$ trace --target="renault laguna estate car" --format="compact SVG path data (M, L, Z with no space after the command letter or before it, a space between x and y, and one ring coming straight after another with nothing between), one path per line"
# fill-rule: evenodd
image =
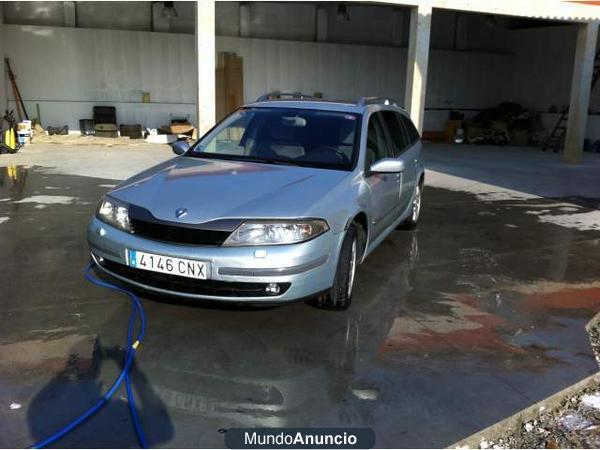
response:
M161 294L208 300L273 304L310 299L323 308L346 309L351 301L357 266L396 228L413 229L419 219L424 178L419 135L406 112L386 99L364 98L355 103L325 101L304 97L288 99L279 94L277 99L262 98L233 112L191 146L174 145L174 151L180 155L126 180L102 199L87 231L92 259L102 271L134 287Z

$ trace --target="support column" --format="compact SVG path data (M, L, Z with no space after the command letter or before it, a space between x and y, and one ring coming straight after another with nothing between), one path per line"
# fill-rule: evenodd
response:
M195 35L196 41L197 87L197 125L200 137L206 132L215 124L216 118L215 108L216 104L215 71L215 0L201 0L196 2L196 31Z
M423 122L425 103L430 37L432 8L430 4L411 7L408 51L407 60L407 68L405 92L405 107L413 121L419 132L423 132Z
M563 159L566 163L575 164L581 162L587 123L592 79L593 75L595 54L598 32L598 22L591 22L578 25L574 64L571 87L571 93Z

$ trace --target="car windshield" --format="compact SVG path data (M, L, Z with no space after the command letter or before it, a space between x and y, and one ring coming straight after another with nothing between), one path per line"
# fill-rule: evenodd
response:
M191 148L187 156L292 165L341 170L351 170L355 159L359 115L347 113L305 109L271 108L242 108L232 114Z

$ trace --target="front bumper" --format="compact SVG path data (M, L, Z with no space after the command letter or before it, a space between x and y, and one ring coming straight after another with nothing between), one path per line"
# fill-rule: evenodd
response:
M331 230L312 240L297 244L270 246L229 247L184 245L148 239L124 232L101 221L94 217L89 225L87 235L93 258L102 270L112 276L139 288L162 294L198 299L238 302L269 303L289 302L310 297L332 287L343 233L335 235ZM208 280L198 280L172 275L168 280L164 275L127 267L127 249L132 249L167 256L200 260L209 263ZM278 283L285 289L278 295L262 293L261 286L269 283Z

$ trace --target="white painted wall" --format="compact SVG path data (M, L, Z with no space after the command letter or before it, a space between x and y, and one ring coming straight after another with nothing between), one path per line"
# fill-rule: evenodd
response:
M316 8L314 4L288 3L272 3L258 2L256 3L250 3L250 23L251 37L256 38L263 38L311 41L315 39L315 28Z
M155 126L168 122L172 116L194 116L193 59L194 2L174 2L179 16L171 20L168 29L175 34L126 31L108 32L109 28L120 29L150 30L151 24L150 2L77 2L78 23L88 28L57 28L64 26L64 2L38 2L3 2L6 21L57 26L46 27L7 25L2 41L15 69L29 112L35 111L35 103L40 103L44 124L78 126L76 118L90 117L93 104L116 104L120 122L141 123ZM216 15L217 49L237 52L245 58L245 100L252 100L267 90L318 91L330 97L355 98L361 95L388 95L403 101L407 23L401 19L407 8L400 8L400 21L392 5L349 5L350 23L337 19L337 3L320 4L327 12L327 43L315 43L315 4L249 2L251 39L240 39L239 2L217 2ZM552 104L559 108L568 103L575 36L573 25L508 31L508 18L497 16L493 27L483 14L468 14L460 48L470 50L457 52L456 13L452 11L434 10L431 40L432 47L426 104L428 108L487 108L505 100L516 101L533 110L546 111ZM448 112L429 110L425 117L425 130L442 129ZM600 111L600 89L599 85L592 95L592 109ZM139 104L143 90L151 93L152 104ZM588 136L600 134L592 115Z
M393 29L395 23L393 15L393 8L390 6L384 6L358 5L346 4L347 10L350 16L350 22L340 20L337 16L337 3L333 2L325 5L328 13L328 41L342 43L355 44L392 45L394 32ZM407 27L402 33L403 37L402 42L406 45L408 33ZM405 16L405 21L408 12L408 8L402 8L402 11Z
M193 36L185 34L5 25L3 39L12 44L5 49L19 78L19 85L28 110L35 111L35 104L39 102L44 125L67 125L78 130L78 119L91 117L94 104L111 104L117 106L118 123L140 123L153 127L169 122L172 117L188 116L193 121L195 100L194 81ZM286 91L321 92L328 98L354 99L364 95L389 96L403 102L406 56L406 49L401 48L242 38L217 37L217 51L233 51L244 58L244 83L245 101L251 101L266 92L276 90ZM461 107L476 108L493 106L504 98L504 80L508 75L512 56L465 52L432 51L427 106L439 108ZM426 120L427 125L439 127L445 120L447 114L433 113ZM152 104L141 104L142 92L150 92Z
M231 1L233 2L216 2L215 7L215 21L216 35L221 36L240 36L240 9L239 2ZM179 3L188 3L186 2L176 2Z
M295 40L314 41L316 36L316 10L317 6L327 11L328 42L366 45L407 46L409 8L391 5L346 3L350 19L349 23L339 19L337 15L338 2L322 2L318 4L309 2L246 2L250 17L250 33L248 37L282 40ZM75 2L78 27L87 28L152 31L151 2L143 1L94 2ZM17 2L6 2L6 23L21 25L65 26L64 2L47 1ZM485 15L471 13L468 17L468 34L467 47L472 50L489 51L506 51L507 34L506 25L508 18L497 17L498 26L488 27ZM454 49L455 37L456 11L434 9L431 42L434 49ZM216 32L218 36L240 37L240 2L218 1L216 5ZM179 16L169 20L168 30L161 28L153 31L194 34L194 2L186 1L173 2Z
M586 138L592 141L600 140L600 115L595 115L588 115L586 134ZM551 131L556 124L561 114L547 113L541 113L540 118L546 130Z
M569 104L570 86L572 74L576 32L576 25L567 25L516 30L510 32L511 49L514 55L513 77L509 84L513 99L527 108L534 110L546 112L553 104L558 110Z
M194 117L196 95L194 87L194 48L192 35L125 31L5 25L2 40L12 43L4 48L18 77L19 87L28 111L33 114L36 102L40 104L43 125L68 125L72 129L78 129L78 118L92 118L92 106L102 104L117 106L117 119L119 123L142 123L154 127L163 123L169 123L171 117L189 116ZM141 101L143 91L151 93L151 103L144 105Z
M125 30L151 31L152 27L151 15L151 2L121 1L108 1L100 2L96 1L84 2L79 1L76 5L77 15L77 26L83 28L89 28Z
M46 1L16 2L11 1L9 2L2 2L4 5L4 22L8 24L17 23L24 23L32 25L64 26L64 3L61 1Z
M559 26L516 30L510 31L510 39L512 51L514 55L514 64L511 85L512 98L528 109L541 112L542 122L547 130L551 131L559 118L559 114L548 113L550 107L554 106L558 111L569 105L570 89L575 51L575 42L577 29L575 25ZM592 140L600 140L600 82L592 92L590 102L590 114L588 118L586 137Z

